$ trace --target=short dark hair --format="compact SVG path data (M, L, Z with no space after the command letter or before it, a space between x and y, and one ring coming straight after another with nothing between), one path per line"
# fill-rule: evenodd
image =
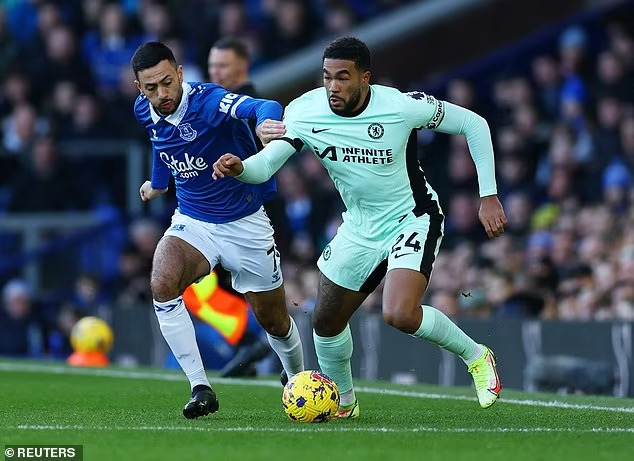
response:
M326 59L338 59L354 61L356 68L365 72L371 70L371 54L366 44L356 37L340 37L331 42L324 51L322 61Z
M131 64L136 78L138 78L138 72L155 66L163 60L168 60L175 68L179 68L173 53L169 47L160 42L153 41L151 42L147 42L138 47L131 60Z
M215 48L223 50L232 50L238 56L250 62L250 55L249 51L245 42L237 38L229 37L225 37L218 40L213 44L212 48Z

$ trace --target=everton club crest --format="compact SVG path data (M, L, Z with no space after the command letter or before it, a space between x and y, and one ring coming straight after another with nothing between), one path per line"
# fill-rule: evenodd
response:
M185 123L178 126L181 138L188 142L192 141L196 138L197 134L196 130L192 128L190 123Z

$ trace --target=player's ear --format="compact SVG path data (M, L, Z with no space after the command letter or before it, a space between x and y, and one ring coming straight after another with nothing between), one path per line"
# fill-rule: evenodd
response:
M134 82L136 85L136 86L140 93L143 93L141 86L139 81L135 79Z
M178 73L179 83L181 83L182 84L184 80L183 68L181 64L180 66L179 64L177 72Z
M371 72L369 71L364 71L362 79L363 83L369 84L370 82Z

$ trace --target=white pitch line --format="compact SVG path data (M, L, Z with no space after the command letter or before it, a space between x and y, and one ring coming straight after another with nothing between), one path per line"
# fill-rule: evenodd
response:
M10 363L0 363L0 371L42 372L56 374L67 374L130 379L143 379L165 381L185 381L184 375L175 373L163 373L139 371L117 370L105 368L78 368L32 364ZM634 413L634 407L615 407L598 405L576 404L557 401L527 400L502 398L498 404L508 404L561 409L603 411L621 413ZM460 395L429 393L359 386L354 389L359 392L381 395L388 395L424 399L433 399L467 401L476 401L474 397ZM213 378L214 383L267 387L276 388L280 387L279 381L273 380L256 380L233 378Z
M634 407L613 407L596 405L578 404L573 404L564 402L556 401L526 400L503 398L498 402L500 403L529 406L569 409L576 410L588 410L605 411L627 413L634 413ZM477 399L467 396L443 394L427 393L386 389L380 389L365 387L356 387L355 391L370 393L374 394L391 395L416 398L433 399L459 400L466 401L474 401Z
M223 428L190 426L138 426L134 427L118 426L92 426L70 425L20 425L6 428L8 429L30 431L127 431L160 432L164 431L175 432L181 431L188 432L256 432L295 433L344 432L391 433L571 433L575 434L582 433L634 433L634 428L621 428L617 427L603 428L573 428L521 427L515 428L509 427L489 428L448 428L426 427L402 428L401 429L384 427L344 427L336 425L309 425L302 427L227 427Z

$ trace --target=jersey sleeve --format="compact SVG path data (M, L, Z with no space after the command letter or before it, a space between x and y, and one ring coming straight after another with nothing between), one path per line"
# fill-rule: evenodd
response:
M153 189L162 190L167 189L169 185L169 181L171 173L169 169L165 163L161 160L159 152L153 147L153 162L151 183Z
M472 111L460 106L445 101L444 117L435 129L439 132L456 135L464 135L467 139L470 153L476 167L479 185L479 192L482 197L498 194L495 175L495 164L493 146L489 126L485 119Z
M136 119L138 123L143 124L143 122L140 115L140 105L144 95L140 94L135 100L135 102L133 108L133 112Z
M445 114L446 102L438 100L433 96L419 91L413 91L408 93L401 93L401 100L397 102L401 108L401 112L405 122L411 129L418 129L422 128L432 130L439 126L443 119Z
M236 178L241 181L249 183L258 184L265 182L271 178L284 164L297 151L293 145L285 140L280 139L272 141L259 152L243 161L243 172Z
M437 99L431 95L417 91L403 93L402 113L405 121L412 129L424 128L449 134L466 136L472 158L476 167L478 177L480 197L497 194L497 188L495 174L495 166L492 142L489 128L487 122L482 117L471 111L462 107Z
M207 120L214 124L220 123L230 118L239 119L255 120L258 125L267 119L278 120L282 120L282 107L277 101L253 98L247 95L230 92L221 87L215 85L206 88L207 94L205 104L205 113Z
M151 119L149 113L149 102L144 94L140 94L136 99L134 105L133 112L138 123L146 129Z
M282 106L276 101L253 98L249 96L243 95L236 103L236 109L232 111L232 117L236 118L245 119L256 120L256 126L268 119L280 121L282 118Z
M159 153L154 146L152 146L153 154L153 162L151 180L152 189L163 190L168 188L171 174L169 168L161 159ZM149 112L149 108L147 99L144 95L140 95L135 102L134 109L135 116L140 125L147 129L151 119Z
M277 140L273 140L258 153L243 161L244 170L237 178L243 182L254 183L261 183L266 181L272 177L284 164L292 155L301 150L304 144L295 128L295 117L297 105L295 101L287 106L283 121L286 128L286 135L282 138Z

